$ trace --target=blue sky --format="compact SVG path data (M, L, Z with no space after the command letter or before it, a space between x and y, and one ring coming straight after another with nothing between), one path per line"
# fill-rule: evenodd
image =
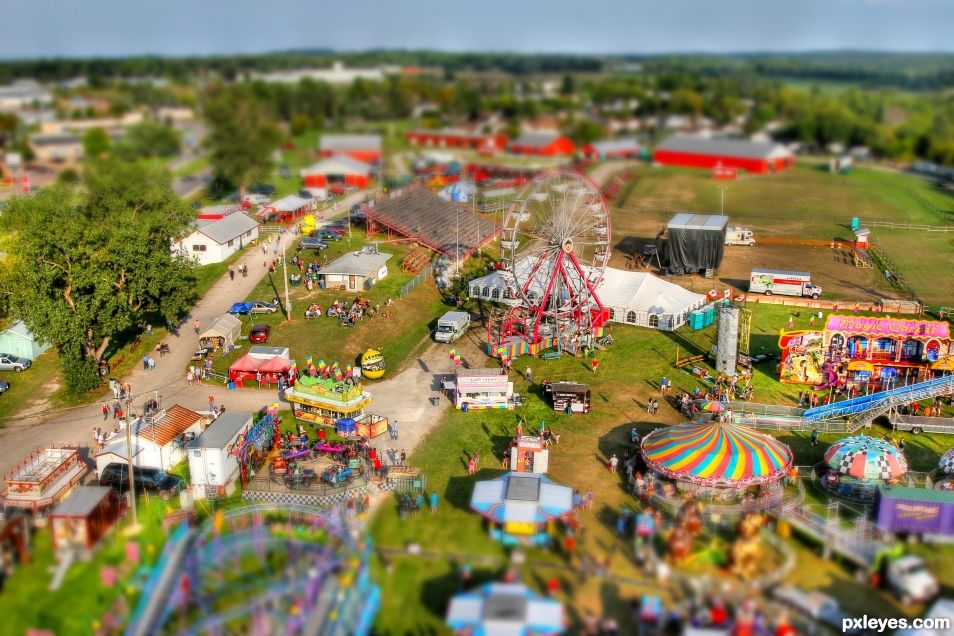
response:
M449 50L588 53L728 52L737 51L797 51L845 48L922 51L954 51L954 0L653 0L486 0L457 2L417 0L1 0L0 58L96 56L117 56L146 53L176 55L253 52L316 48L355 50L374 48L423 48Z

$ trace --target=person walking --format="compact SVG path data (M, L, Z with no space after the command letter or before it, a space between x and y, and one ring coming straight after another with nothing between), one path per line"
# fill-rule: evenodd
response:
M391 439L395 440L399 440L399 424L397 420L394 420L391 424Z
M214 412L215 410L215 399L213 393L208 396L209 407L209 411Z
M400 453L400 460L401 466L405 467L407 466L406 459L407 457L406 452L403 448Z
M149 371L153 371L154 370L156 365L156 361L150 356L149 355L148 363L148 367Z
M904 439L900 439L898 444L898 448L901 453L904 454L906 444Z
M597 360L593 359L591 363L592 372L595 374L597 371L599 364Z
M630 432L630 436L631 444L635 445L639 443L639 435L637 429L633 427Z
M200 330L200 322L197 318L194 322L193 326L195 334L199 336Z
M812 446L816 446L817 444L817 440L818 434L817 427L813 426L812 428L810 445Z
M229 266L229 271L228 269L229 276L231 281L234 281L235 275L235 271L232 266Z
M148 370L149 366L149 357L148 355L144 355L142 359L143 367L144 370Z
M656 415L658 414L658 410L659 404L658 399L653 398L652 403L652 415Z
M530 366L528 365L526 369L525 376L525 378L527 382L532 384L533 380L532 379L532 370Z
M435 514L438 506L439 497L435 490L434 492L431 493L429 502L430 504L430 510L431 514Z
M610 459L607 465L608 471L612 473L616 472L619 460L615 453L614 453Z
M109 413L109 408L107 404L103 402L102 409L102 413L104 422L108 419Z
M472 457L475 465L475 467L479 466L479 453L476 449L473 453Z
M652 398L648 398L647 401L646 410L646 414L652 414L652 405L653 401Z

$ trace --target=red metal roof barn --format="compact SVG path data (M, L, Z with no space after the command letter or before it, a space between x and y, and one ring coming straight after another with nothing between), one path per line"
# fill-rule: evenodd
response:
M346 154L341 156L331 157L301 170L300 174L306 187L325 187L331 184L336 183L363 188L368 187L373 170L370 164L354 159Z
M471 150L496 152L507 147L508 137L503 134L488 134L473 132L463 129L445 128L436 130L413 130L406 133L406 139L409 144L421 146L471 149Z
M369 163L377 163L381 158L381 135L370 135L322 134L319 143L319 157L329 157L345 155L362 162Z
M510 152L517 154L549 156L566 155L572 155L575 151L575 146L570 139L555 132L536 132L523 134L510 144Z
M718 167L739 169L754 173L764 173L781 171L794 166L796 157L782 145L769 142L756 142L744 140L714 139L686 136L674 136L667 139L655 149L654 160L659 164L712 169Z

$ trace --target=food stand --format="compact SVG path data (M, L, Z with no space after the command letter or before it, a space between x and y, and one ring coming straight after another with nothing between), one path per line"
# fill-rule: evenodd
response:
M554 411L561 412L584 413L588 413L590 409L591 394L588 385L574 382L557 382L549 385Z
M455 381L452 389L454 397L455 407L465 412L480 409L504 409L511 410L515 407L513 389L513 384L503 369L484 368L482 369L460 369L456 371Z
M294 416L299 420L327 426L334 426L337 420L344 418L353 418L359 421L365 414L364 409L370 405L372 396L360 386L330 379L301 377L293 388L285 389L285 398L291 403Z
M546 546L551 540L548 530L549 522L562 518L572 510L572 489L554 483L543 475L509 472L496 479L476 482L470 504L471 508L490 522L490 536L508 545Z
M68 448L48 448L39 450L23 461L6 475L6 487L0 496L6 508L23 508L36 512L47 510L61 501L79 482L88 470L86 465L80 461L78 449Z
M510 470L517 472L523 472L543 474L548 470L548 451L543 438L534 436L523 436L516 439L516 444L510 449Z

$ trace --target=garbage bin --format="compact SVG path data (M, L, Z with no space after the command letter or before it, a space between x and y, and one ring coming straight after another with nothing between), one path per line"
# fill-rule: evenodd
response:
M439 405L440 399L439 397L431 397L429 399L433 407L434 405L435 407Z

